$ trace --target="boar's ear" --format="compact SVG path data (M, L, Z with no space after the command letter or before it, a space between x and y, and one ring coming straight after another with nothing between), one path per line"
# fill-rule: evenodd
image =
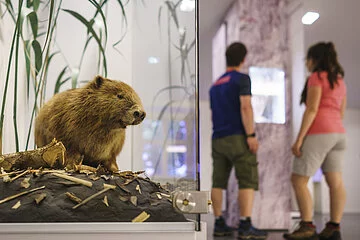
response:
M105 80L104 79L102 76L98 75L97 75L93 81L92 80L91 87L95 89L99 89L103 84Z

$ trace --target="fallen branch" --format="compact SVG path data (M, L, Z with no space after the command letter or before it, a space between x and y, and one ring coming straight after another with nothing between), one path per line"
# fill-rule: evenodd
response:
M66 171L64 170L47 170L39 169L37 170L30 170L30 173L40 173L44 174L49 173L57 173L61 174L62 173L66 173Z
M41 186L43 187L36 188L23 192L10 196L2 200L0 200L0 204L1 204L14 199L23 195L29 194L29 193L40 190L45 188L45 186Z
M22 176L26 175L26 174L30 173L30 170L27 170L18 175L13 178L10 179L10 182L12 182L17 179L21 177Z
M81 199L74 194L69 192L66 192L66 196L72 201L76 203L81 203L82 201Z
M30 167L35 169L43 167L46 168L65 167L65 159L64 155L66 150L63 144L54 139L51 143L43 147L33 150L29 151L19 152L8 154L0 155L0 167L2 167L7 171L14 169L26 169Z
M23 172L23 170L19 170L21 171L15 171L7 173L5 172L1 174L0 173L0 177L3 177L12 175L17 174Z
M73 207L73 209L75 209L85 204L94 198L108 191L109 190L114 189L117 187L112 185L106 184L104 184L104 189L96 193L85 199L80 203Z
M84 185L91 188L92 186L92 182L85 180L81 179L71 176L59 173L52 173L52 175L65 179L70 181Z

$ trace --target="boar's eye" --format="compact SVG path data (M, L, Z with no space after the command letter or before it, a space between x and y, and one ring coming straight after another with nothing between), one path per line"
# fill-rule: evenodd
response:
M125 97L121 94L117 94L117 96L119 99L123 99Z

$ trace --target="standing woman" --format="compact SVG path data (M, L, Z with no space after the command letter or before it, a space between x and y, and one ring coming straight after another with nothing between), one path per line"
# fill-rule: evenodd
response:
M292 152L296 157L294 161L291 179L299 207L302 220L300 224L300 228L291 234L284 234L285 239L317 239L324 240L326 239L337 240L341 239L340 232L340 223L343 213L346 197L342 175L342 168L346 143L345 140L345 130L342 121L346 105L346 87L343 79L344 75L344 71L337 59L337 54L334 46L332 42L321 42L311 46L308 50L306 60L306 66L311 73L305 85L301 98L301 103L305 103L306 109L304 113L300 130L296 141L292 147ZM312 222L312 217L313 209L311 196L307 186L309 178L314 175L320 166L324 173L327 184L329 186L330 200L330 220L326 225L326 227L318 236L315 227Z

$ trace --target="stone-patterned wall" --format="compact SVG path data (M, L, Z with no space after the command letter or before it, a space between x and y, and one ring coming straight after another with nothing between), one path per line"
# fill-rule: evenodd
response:
M260 144L258 154L260 187L258 192L256 192L252 219L255 225L260 228L271 229L287 229L290 224L291 198L291 185L290 180L292 155L290 150L291 146L291 127L290 123L291 109L291 104L290 67L287 28L288 28L286 12L287 0L238 0L231 8L226 18L227 26L227 45L237 40L242 42L248 47L248 54L245 60L245 65L242 71L247 72L250 66L280 68L285 71L286 85L286 124L256 124L256 131ZM237 201L238 188L236 179L233 172L229 181L227 196L227 210L226 214L228 223L233 226L238 225L239 213Z

